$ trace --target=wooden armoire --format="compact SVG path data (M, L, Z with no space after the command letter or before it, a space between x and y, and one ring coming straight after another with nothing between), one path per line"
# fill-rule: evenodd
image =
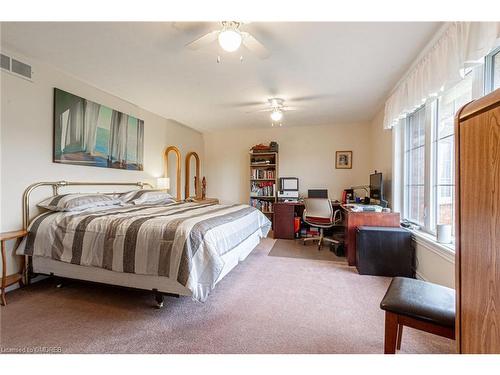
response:
M456 280L457 296L456 325L456 338L459 353L500 353L500 88L492 93L466 105L458 112L455 119L456 148L456 218L457 222Z

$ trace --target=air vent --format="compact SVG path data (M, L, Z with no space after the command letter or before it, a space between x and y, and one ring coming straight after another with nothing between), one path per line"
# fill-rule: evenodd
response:
M31 80L32 70L31 71L31 66L21 62L15 59L12 59L12 65L11 70L12 72L20 75Z
M0 64L1 68L16 75L29 80L32 80L32 68L31 66L16 59L11 57L4 54L0 54Z
M3 69L10 71L10 61L11 61L10 57L3 54L0 54L0 67Z

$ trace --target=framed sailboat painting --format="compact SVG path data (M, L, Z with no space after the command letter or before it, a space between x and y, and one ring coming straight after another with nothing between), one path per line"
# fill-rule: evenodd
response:
M55 87L54 92L54 144L53 161L59 163L101 167L134 170L143 170L144 121L137 118L59 89Z

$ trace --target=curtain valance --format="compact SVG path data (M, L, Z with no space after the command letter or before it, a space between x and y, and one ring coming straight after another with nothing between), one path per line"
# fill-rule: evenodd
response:
M384 129L390 129L400 120L420 106L430 97L434 96L451 86L462 78L466 68L482 62L482 59L500 42L500 22L453 22L448 25L434 44L428 51L409 72L405 78L400 82L386 102L384 120Z

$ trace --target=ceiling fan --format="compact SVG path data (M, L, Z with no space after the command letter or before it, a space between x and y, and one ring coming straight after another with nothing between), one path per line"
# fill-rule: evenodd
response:
M266 112L270 112L270 117L272 121L272 127L279 122L279 126L282 126L281 120L282 120L285 112L297 110L299 108L293 107L285 106L283 98L268 98L268 108L263 109L249 112L246 113Z
M263 44L256 39L252 34L241 30L242 23L234 21L223 21L220 23L221 28L207 33L187 44L186 47L195 50L202 48L216 41L217 40L220 47L225 51L230 53L239 50L240 46L242 45L260 58L264 59L270 56L270 53Z

